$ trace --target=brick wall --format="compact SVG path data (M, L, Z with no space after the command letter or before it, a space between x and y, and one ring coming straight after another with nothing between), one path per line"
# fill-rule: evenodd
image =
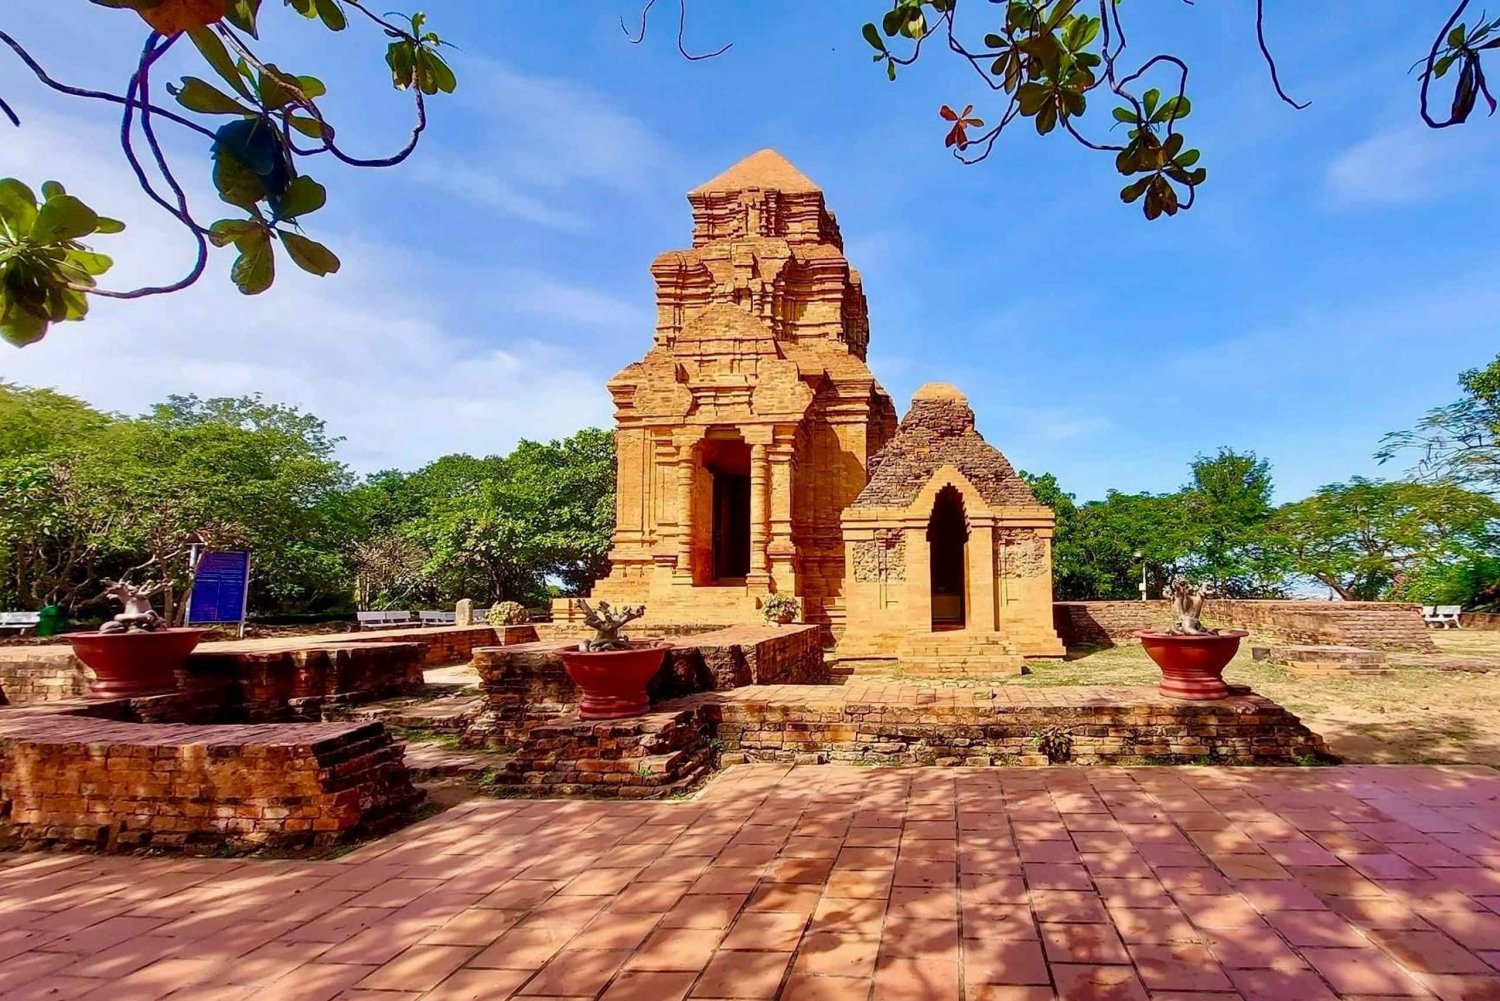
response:
M1417 605L1400 603L1225 600L1211 600L1206 603L1203 618L1211 626L1244 629L1257 636L1293 644L1316 645L1341 645L1385 650L1431 652L1435 650ZM1163 628L1172 618L1166 601L1115 601L1111 602L1059 602L1054 605L1054 625L1068 646L1104 646L1137 642L1133 634L1138 630Z
M830 680L821 642L821 630L815 626L735 626L676 640L648 691L655 702L701 691L722 690L753 684L826 684ZM557 720L573 711L581 695L564 668L556 641L476 649L473 665L479 675L486 706L466 732L465 742L474 745L513 746L530 725Z
M350 832L409 810L420 800L403 763L403 745L394 742L381 724L302 724L267 726L202 726L138 724L33 710L0 714L0 840L32 846L65 843L103 847L193 847L229 844L327 844Z
M353 643L286 650L194 653L189 659L186 676L178 680L183 689L223 689L226 719L261 722L322 720L325 705L357 703L416 692L423 686L423 645L414 643Z
M508 638L499 637L495 628L487 624L469 626L425 628L359 632L323 639L326 644L417 643L423 648L422 666L428 668L455 666L469 662L476 647L524 641L526 627L508 630Z
M81 663L66 650L59 652L56 646L16 646L0 649L0 704L29 705L82 697L87 693L87 676Z
M717 764L717 751L711 742L712 723L703 711L693 709L649 714L635 719L593 723L570 720L533 726L514 755L493 777L496 784L540 795L588 795L638 799L660 798L696 785L712 773Z
M1468 629L1474 629L1484 631L1500 631L1500 614L1488 613L1465 612L1461 614L1460 619L1461 627Z
M1049 764L1041 735L1066 736L1058 760L1078 764L1139 763L1143 758L1170 764L1206 760L1234 764L1286 763L1327 753L1321 738L1307 729L1294 714L1246 689L1235 689L1229 699L1211 703L1187 703L1168 700L1153 689L1107 691L1103 699L1088 699L1084 690L1029 690L1030 698L971 705L918 704L916 696L879 701L860 699L822 704L722 698L703 707L718 722L717 735L726 756L742 753L751 760L814 763L823 761L904 765L962 765Z

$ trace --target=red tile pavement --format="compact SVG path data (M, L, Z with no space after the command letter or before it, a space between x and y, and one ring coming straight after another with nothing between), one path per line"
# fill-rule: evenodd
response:
M242 861L66 855L0 855L0 998L214 1001L493 1001L540 998L670 1001L758 998L788 1001L1040 1001L1044 998L1293 1001L1372 996L1500 1000L1500 773L1473 767L1366 766L1300 770L1190 768L918 769L746 766L729 769L693 801L662 803L473 800L335 861Z

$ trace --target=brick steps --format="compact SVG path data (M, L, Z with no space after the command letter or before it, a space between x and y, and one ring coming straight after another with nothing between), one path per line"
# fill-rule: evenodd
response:
M897 653L898 664L904 674L915 677L937 677L1021 675L1025 661L1009 638L997 633L980 633L964 631L951 631L910 636L902 640Z

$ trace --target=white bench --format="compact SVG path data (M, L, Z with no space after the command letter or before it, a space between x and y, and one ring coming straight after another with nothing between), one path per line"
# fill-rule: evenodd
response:
M410 611L361 611L356 613L360 630L413 625L417 623L416 614Z
M1439 628L1461 628L1460 616L1463 608L1457 605L1447 605L1445 606L1423 606L1422 610L1424 622L1431 626L1435 626Z
M456 624L456 612L448 611L424 610L418 612L420 624L424 626L432 625L436 626Z
M13 630L19 633L24 633L28 630L35 629L39 623L41 613L33 611L17 611L15 612L0 612L0 631Z

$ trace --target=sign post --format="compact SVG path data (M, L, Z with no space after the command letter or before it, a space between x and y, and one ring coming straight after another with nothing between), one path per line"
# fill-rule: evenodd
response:
M197 557L197 570L189 600L186 620L188 624L238 623L240 637L244 636L247 612L250 566L250 555L248 551L232 551L216 552L208 551Z

